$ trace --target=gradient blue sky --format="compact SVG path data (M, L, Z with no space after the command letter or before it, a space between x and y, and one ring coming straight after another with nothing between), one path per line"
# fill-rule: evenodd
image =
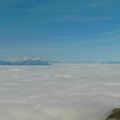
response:
M58 60L78 62L82 60L90 61L119 60L120 58L120 0L0 0L0 58L2 59L18 57L18 58L25 57L39 57L51 60Z

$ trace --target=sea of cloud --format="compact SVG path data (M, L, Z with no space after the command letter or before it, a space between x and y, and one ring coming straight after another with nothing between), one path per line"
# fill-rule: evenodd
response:
M120 107L120 65L114 65L92 64L56 64L48 66L0 66L0 120L104 120L112 109L116 107Z

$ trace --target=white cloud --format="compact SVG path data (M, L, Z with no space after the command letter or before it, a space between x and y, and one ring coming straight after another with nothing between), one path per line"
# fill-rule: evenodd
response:
M114 107L119 105L120 89L120 80L119 82L120 75L119 73L120 69L120 65L83 65L75 64L77 65L71 64L57 64L46 67L36 66L38 67L20 67L14 66L10 67L6 66L7 67L0 66L0 119L3 120L61 120L77 120L82 119L97 120L105 119L108 111Z

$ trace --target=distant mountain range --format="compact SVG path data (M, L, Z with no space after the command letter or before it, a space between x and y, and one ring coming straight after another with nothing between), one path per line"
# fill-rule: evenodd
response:
M74 62L70 62L56 61L50 61L39 59L32 58L34 59L30 58L32 59L28 58L25 58L27 59L23 59L11 60L0 60L0 65L8 65L12 66L17 65L50 65L54 63L74 63L74 64L78 63L79 65L79 63L84 64L92 64L96 63L95 64L97 63L100 64L98 63L103 64L120 64L120 61L114 61L100 62L92 62L88 61Z
M49 65L52 63L48 63L50 62L44 60L38 59L34 60L36 59L28 59L26 60L22 60L8 61L0 60L0 65Z
M107 62L102 62L102 64L120 64L120 61L109 61Z

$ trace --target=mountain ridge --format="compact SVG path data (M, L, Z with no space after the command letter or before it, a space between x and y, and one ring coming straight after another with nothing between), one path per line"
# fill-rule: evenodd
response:
M28 59L26 60L17 60L13 61L5 60L0 60L0 65L49 65L52 63L47 62L49 61L39 59L33 60L35 59Z

